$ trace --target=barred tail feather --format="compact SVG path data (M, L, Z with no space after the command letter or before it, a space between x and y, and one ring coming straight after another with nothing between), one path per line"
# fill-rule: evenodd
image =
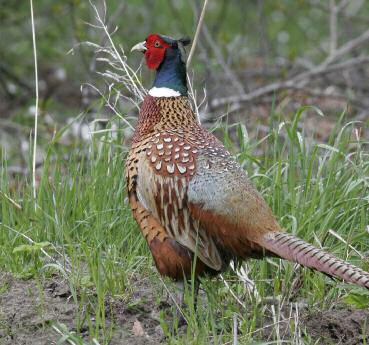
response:
M313 246L294 236L284 232L273 232L264 236L262 245L269 251L284 259L295 262L307 267L313 268L319 271L346 281L369 289L369 273L326 252Z

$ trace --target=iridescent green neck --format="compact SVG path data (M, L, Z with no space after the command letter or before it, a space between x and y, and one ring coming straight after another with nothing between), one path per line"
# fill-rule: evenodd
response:
M186 66L181 57L181 54L179 49L168 48L166 51L165 56L163 61L157 70L156 77L153 86L159 88L163 87L168 88L174 90L178 92L183 96L187 96Z

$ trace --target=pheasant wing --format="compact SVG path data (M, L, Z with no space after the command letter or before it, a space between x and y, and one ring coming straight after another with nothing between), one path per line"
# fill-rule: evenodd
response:
M147 143L146 149L136 154L137 177L136 186L137 198L146 209L150 211L165 229L169 236L195 253L203 263L217 271L222 269L223 261L214 240L213 236L202 228L199 221L191 216L187 199L189 183L195 172L195 160L196 150L184 139L174 133L164 132L158 135Z

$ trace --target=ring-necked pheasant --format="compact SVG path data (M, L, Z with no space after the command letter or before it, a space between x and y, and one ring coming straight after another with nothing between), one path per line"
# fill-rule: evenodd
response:
M215 274L224 270L232 259L260 258L269 255L275 256L295 262L349 282L369 288L369 273L327 253L282 230L266 203L249 181L244 171L216 137L200 126L192 109L187 95L186 72L183 47L191 42L186 39L176 40L160 34L150 34L147 39L131 48L144 53L147 66L157 72L154 84L145 98L140 111L138 123L126 164L126 172L129 200L134 215L148 244L159 273L180 281L190 277L193 260L197 255L196 275Z

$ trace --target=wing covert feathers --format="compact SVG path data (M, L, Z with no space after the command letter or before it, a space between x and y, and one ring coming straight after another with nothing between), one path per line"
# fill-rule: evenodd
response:
M309 267L332 276L339 278L347 282L353 283L369 289L369 273L326 252L290 234L283 232L272 232L264 236L262 245L271 252L284 259L298 263L304 266Z

